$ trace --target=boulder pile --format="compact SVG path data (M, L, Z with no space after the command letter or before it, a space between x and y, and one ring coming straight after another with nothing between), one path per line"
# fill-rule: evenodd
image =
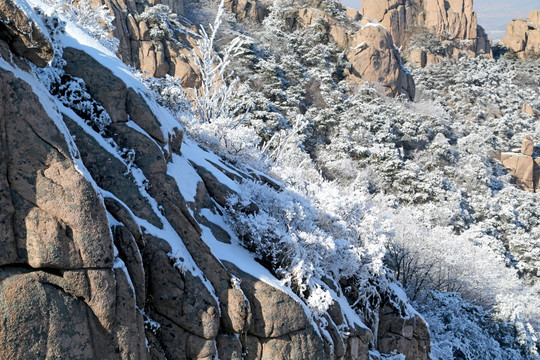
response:
M523 141L521 149L517 152L505 152L497 155L497 157L505 167L509 169L509 172L514 179L517 187L530 192L535 192L540 191L540 158L535 150L535 144L531 135L526 135Z

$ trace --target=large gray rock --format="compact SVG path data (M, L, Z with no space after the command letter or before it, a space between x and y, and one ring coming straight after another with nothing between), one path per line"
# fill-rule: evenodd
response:
M504 167L508 168L517 187L530 192L537 192L540 188L540 159L536 157L534 150L535 145L532 136L527 135L522 142L521 153L516 153L508 152L497 154L496 157L501 162Z
M5 186L0 198L4 205L2 213L7 215L2 224L2 246L1 265L10 265L0 269L0 308L1 313L0 335L4 340L0 346L0 359L27 359L30 353L34 358L83 359L140 359L145 357L145 350L141 348L143 329L135 303L135 295L124 272L113 268L114 256L112 239L104 206L94 187L75 166L64 136L44 109L30 85L1 69L0 80L5 86L0 90L0 113L2 148L3 155L0 159L1 178Z
M415 88L412 76L404 70L399 52L394 48L391 35L383 26L365 26L356 33L347 57L352 66L350 78L355 82L362 81L367 81L378 84L382 84L385 89L386 94L393 96L404 94L413 100L415 93Z
M5 262L13 259L15 242L17 245L18 259L36 268L47 267L70 269L79 268L103 268L112 267L113 261L112 241L110 235L105 211L93 187L74 166L64 137L47 114L27 83L14 78L9 72L0 71L0 79L5 86L0 91L0 105L4 156L0 160L1 166L6 172L3 179L9 184L10 194L4 192L3 199L7 213L12 213L13 224L6 220L3 232L7 235L5 239ZM10 196L12 205L8 204Z

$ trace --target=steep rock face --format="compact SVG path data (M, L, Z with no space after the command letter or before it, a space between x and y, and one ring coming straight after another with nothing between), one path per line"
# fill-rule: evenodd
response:
M2 172L2 246L0 280L1 317L3 321L0 330L2 341L0 352L2 358L17 359L31 354L37 358L54 357L62 358L69 354L82 359L107 358L126 358L144 354L144 337L141 314L136 310L133 294L123 269L114 267L113 241L110 235L105 208L94 187L77 169L73 157L78 155L66 142L65 138L30 86L10 72L1 69L0 78L4 86L0 95L2 154L0 165Z
M245 175L216 158L198 165L182 156L183 132L149 97L145 91L119 75L128 73L126 69L107 68L96 58L77 48L64 48L65 75L82 79L90 96L105 109L113 122L98 132L91 119L76 113L51 97L43 85L31 74L21 69L31 70L0 43L3 58L0 64L0 80L5 86L0 89L0 203L2 210L0 217L0 319L0 359L46 358L75 359L210 359L218 355L222 359L368 359L373 335L369 329L349 324L336 301L326 315L328 336L322 336L320 326L310 318L298 298L243 271L241 265L220 260L201 237L206 229L227 244L227 231L198 215L204 210L218 216L231 189L223 183L226 178L242 179ZM419 359L427 358L423 321L413 320L393 342L378 341L380 351L405 351ZM179 159L189 165L188 169L199 176L196 198L188 203L179 189L184 175L173 177L169 170ZM384 329L394 321L383 316L379 328Z
M540 53L540 10L532 10L529 14L527 19L515 19L507 25L506 31L502 43L505 46L516 53L521 58Z
M378 21L391 32L394 43L399 47L403 47L405 56L413 63L420 66L424 66L429 63L437 63L443 58L455 58L463 55L474 56L491 56L490 44L485 32L477 23L477 16L473 9L473 0L453 0L449 1L437 0L418 1L414 0L388 0L384 1L372 0L367 0L362 3L361 11L364 17Z
M92 0L91 5L96 6L106 5L115 17L112 35L119 40L118 56L126 63L137 68L153 77L162 77L169 75L182 79L186 87L196 86L199 82L198 76L189 57L192 48L196 41L185 33L178 31L179 23L162 24L160 15L168 15L160 5L167 6L173 14L180 16L184 15L184 6L182 1L170 0L127 1L119 0ZM167 31L152 31L154 27L158 29L161 25L167 25ZM146 9L155 9L153 12Z

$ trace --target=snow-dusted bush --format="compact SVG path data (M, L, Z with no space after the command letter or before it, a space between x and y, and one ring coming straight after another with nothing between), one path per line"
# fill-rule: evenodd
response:
M80 116L84 119L98 132L103 133L108 125L110 125L112 121L104 107L96 102L87 91L83 80L78 78L72 77L67 75L63 75L59 82L52 84L50 91L54 95L67 107L72 109Z
M516 341L516 329L507 323L495 320L492 313L470 303L461 298L459 294L453 293L429 292L417 306L430 325L430 330L433 345L431 355L433 359L442 360L467 359L488 360L503 360L534 359L535 355L523 351L522 345Z
M441 42L434 33L429 31L425 31L414 35L413 36L408 46L409 49L419 49L427 51L434 54L442 54L444 50Z
M362 200L361 194L355 197L344 194L334 184L326 182L321 178L317 181L302 179L303 174L298 174L298 169L281 165L274 169L290 175L280 192L265 184L246 181L241 184L239 195L231 197L228 212L231 219L230 223L248 249L254 252L257 259L293 289L317 313L323 313L329 304L328 281L332 282L332 287L340 289L342 284L349 284L340 291L350 297L351 302L367 324L377 328L376 314L383 300L391 298L402 307L390 288L383 260L385 243L389 225ZM258 209L254 213L253 204Z
M181 79L173 77L167 74L164 78L153 78L139 72L135 75L155 95L155 99L163 106L169 109L178 116L189 113L192 107L192 106L181 83Z
M63 49L60 43L60 37L65 30L66 23L59 18L54 7L46 13L40 9L38 12L52 42L54 49L54 57L50 64L45 68L34 68L41 80L53 95L63 104L74 111L99 133L105 133L107 126L111 124L111 119L105 108L94 100L87 90L83 80L66 74L63 68L65 65L65 61L62 57ZM89 5L80 3L76 6L83 7Z

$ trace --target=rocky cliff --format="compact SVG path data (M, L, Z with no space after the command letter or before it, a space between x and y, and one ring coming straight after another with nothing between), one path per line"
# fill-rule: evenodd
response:
M510 50L516 53L521 58L535 55L540 53L540 10L532 10L529 14L527 19L515 19L507 25L505 35L501 43Z
M111 32L119 41L118 54L123 61L155 77L162 77L168 74L181 79L185 87L198 86L200 79L189 55L197 40L189 30L195 30L199 25L184 16L183 1L144 1L92 0L93 6L106 5L115 15L114 27ZM364 22L362 26L358 13L337 4L339 12L353 16L353 22L343 22L323 10L327 7L325 1L290 2L287 26L291 32L300 27L311 26L321 20L327 23L326 29L331 40L348 52L348 59L352 65L349 78L352 84L365 81L382 84L387 94L393 96L403 94L414 99L414 85L412 77L404 70L400 54L394 46L389 32L383 27L374 27ZM229 0L224 3L238 21L260 26L271 10L271 5L268 1L246 0ZM161 27L166 31L151 31Z
M198 85L198 76L189 57L190 52L196 41L188 33L193 27L184 27L185 22L181 23L180 18L184 16L184 6L183 1L174 1L170 0L160 1L141 1L105 0L90 0L93 7L105 5L114 16L114 28L110 29L112 36L119 40L117 52L122 61L154 77L162 77L168 75L180 78L187 88Z
M477 23L477 16L473 9L473 0L453 0L449 1L435 0L420 1L416 0L367 0L362 2L361 14L366 18L378 21L388 29L392 35L394 43L403 49L406 58L411 62L422 67L430 63L438 63L443 58L456 58L462 56L491 56L490 43L485 32Z
M320 22L324 23L323 29L326 33L329 41L334 42L340 48L347 51L347 59L351 65L346 74L347 80L351 83L365 82L378 83L384 87L385 93L391 96L402 94L412 99L414 98L415 90L413 79L404 68L399 51L394 47L391 35L382 25L362 22L357 14L338 4L336 6L337 15L330 15L326 10L327 4L323 1L308 1L303 4L291 6L286 16L288 30L293 31L298 28L305 28L316 25ZM352 22L340 20L340 16L352 17Z
M428 359L430 346L427 325L418 314L400 307L394 298L386 298L373 316L377 320L367 328L341 291L348 283L337 285L331 308L316 319L303 301L254 260L253 256L230 239L234 236L221 216L227 197L235 192L236 183L253 177L184 138L183 129L121 62L71 24L64 31L58 19L40 15L24 1L5 0L0 7L0 77L3 85L0 91L0 176L1 228L0 281L0 359L366 359L397 350L411 359ZM122 11L136 8L140 2L108 2L123 17L117 17L116 31L129 33L130 44L121 44L120 53L125 61L135 65L142 58L156 59L179 44L173 41L148 39L144 30L148 23ZM164 73L176 73L175 56ZM175 11L183 11L180 3L170 2ZM131 29L119 20L133 22Z

